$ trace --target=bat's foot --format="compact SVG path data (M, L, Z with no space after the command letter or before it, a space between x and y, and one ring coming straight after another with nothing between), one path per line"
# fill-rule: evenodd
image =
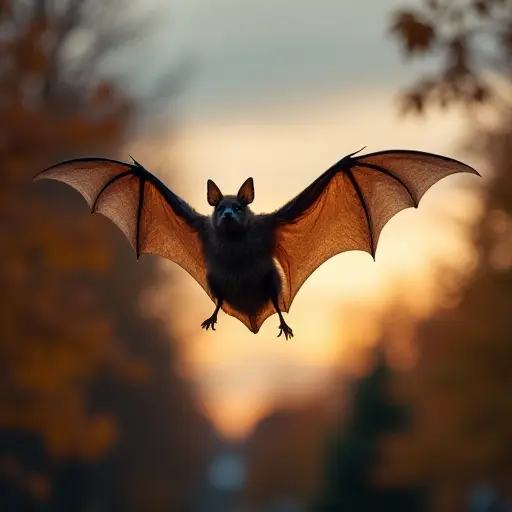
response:
M215 325L217 322L217 315L212 315L212 316L205 320L201 325L202 328L208 330L210 327L213 331L217 330L215 329Z
M291 328L282 320L279 327L279 332L278 337L279 337L284 333L286 339L288 340L288 339L293 337L293 332Z

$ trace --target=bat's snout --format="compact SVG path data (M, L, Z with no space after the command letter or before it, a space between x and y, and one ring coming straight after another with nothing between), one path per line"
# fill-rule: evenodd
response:
M238 216L234 210L230 208L226 208L223 212L221 216L221 220L238 220Z

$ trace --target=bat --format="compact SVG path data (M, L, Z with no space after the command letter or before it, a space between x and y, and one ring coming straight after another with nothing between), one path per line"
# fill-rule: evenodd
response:
M464 172L479 175L475 169L455 159L425 152L406 150L388 150L357 156L360 150L344 157L327 170L288 203L271 213L254 214L249 207L255 196L253 178L248 178L235 195L224 195L212 180L207 181L207 201L214 211L208 216L200 214L134 159L132 163L103 158L82 158L64 161L42 171L35 176L34 180L49 179L65 182L83 195L91 210L111 219L124 233L135 251L138 260L141 254L155 254L173 261L189 273L201 286L216 305L213 314L201 324L202 328L215 330L219 310L238 319L255 335L265 320L276 312L279 318L279 336L292 337L293 332L284 319L283 312L288 313L296 294L307 279L323 262L344 251L358 250L368 252L374 258L381 231L390 219L401 210L417 206L425 192L438 181L452 174Z

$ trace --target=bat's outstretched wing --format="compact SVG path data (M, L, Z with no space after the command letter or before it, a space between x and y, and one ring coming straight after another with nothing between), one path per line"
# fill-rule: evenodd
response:
M65 161L55 165L37 174L34 180L51 179L63 182L71 186L81 193L91 208L91 213L97 212L111 219L125 234L136 253L138 259L140 255L146 253L160 255L180 265L210 294L206 281L206 271L198 232L204 224L204 217L200 215L152 174L135 161L131 164L104 158L84 158Z
M354 157L355 153L345 157L325 172L297 196L281 208L269 216L274 224L276 239L275 256L284 273L280 307L287 312L295 296L302 285L315 269L331 257L344 251L355 250L366 251L374 257L380 234L386 223L398 212L409 207L417 207L421 198L432 185L443 178L456 173L465 172L479 175L477 171L465 164L453 159L419 151L389 150Z

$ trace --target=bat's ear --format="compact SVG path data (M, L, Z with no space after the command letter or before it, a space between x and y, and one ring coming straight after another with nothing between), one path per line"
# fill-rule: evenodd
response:
M254 198L254 186L253 177L249 177L243 184L240 188L237 194L237 199L243 204L247 205L253 202Z
M208 202L211 206L216 207L224 197L217 185L213 181L209 179L207 182L207 198Z

